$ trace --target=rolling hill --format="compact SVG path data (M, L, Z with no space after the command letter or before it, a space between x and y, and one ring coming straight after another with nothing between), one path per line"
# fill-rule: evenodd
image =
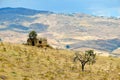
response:
M29 46L21 45L19 44L3 43L4 42L0 43L0 79L3 80L119 80L120 78L120 58L97 56L96 61L96 63L92 65L88 65L86 64L84 73L83 71L82 73L81 66L81 65L79 61L75 62L73 62L73 58L75 57L74 51L70 50L48 49L50 48L46 49Z
M0 36L2 40L6 42L19 43L25 43L28 36L28 33L33 30L37 31L37 32L40 37L44 37L48 38L48 40L49 44L55 47L64 48L65 48L66 45L70 45L70 49L90 48L103 51L111 52L120 47L120 18L109 17L109 18L101 16L87 15L88 14L78 13L68 14L56 13L48 11L44 11L28 9L24 8L12 8L6 7L8 8L1 8L0 11Z

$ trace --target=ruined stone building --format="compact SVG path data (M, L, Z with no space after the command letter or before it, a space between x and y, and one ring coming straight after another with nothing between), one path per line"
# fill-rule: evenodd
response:
M32 38L34 39L28 38L27 40L27 44L32 46L43 47L48 47L47 39L45 38Z

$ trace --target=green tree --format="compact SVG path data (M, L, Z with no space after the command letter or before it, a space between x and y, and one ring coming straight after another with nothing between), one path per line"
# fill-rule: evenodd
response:
M0 43L2 41L1 37L0 39Z
M35 31L31 31L29 34L29 38L31 39L35 39L37 37L37 33Z
M92 64L95 63L96 59L96 55L93 50L88 50L87 52L86 50L84 54L79 54L79 52L76 52L75 54L76 56L74 58L74 63L76 60L80 61L80 62L82 66L82 71L84 71L84 66L85 68L86 63Z

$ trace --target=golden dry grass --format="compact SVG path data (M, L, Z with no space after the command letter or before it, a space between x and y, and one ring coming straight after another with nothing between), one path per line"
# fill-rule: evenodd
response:
M0 43L0 80L120 80L120 58L107 57L103 57L97 56L97 59L95 64L93 65L86 65L85 68L85 72L82 72L81 69L81 64L78 62L73 62L74 54L74 52L73 51L65 50L47 49L47 50L35 47L32 47L23 45L6 43Z

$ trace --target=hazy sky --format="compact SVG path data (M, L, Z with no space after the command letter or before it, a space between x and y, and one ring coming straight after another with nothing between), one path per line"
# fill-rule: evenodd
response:
M46 10L55 12L64 13L78 13L78 12L90 14L94 15L103 16L111 16L120 17L120 0L0 0L0 8L7 7L22 7L34 9L41 10Z

